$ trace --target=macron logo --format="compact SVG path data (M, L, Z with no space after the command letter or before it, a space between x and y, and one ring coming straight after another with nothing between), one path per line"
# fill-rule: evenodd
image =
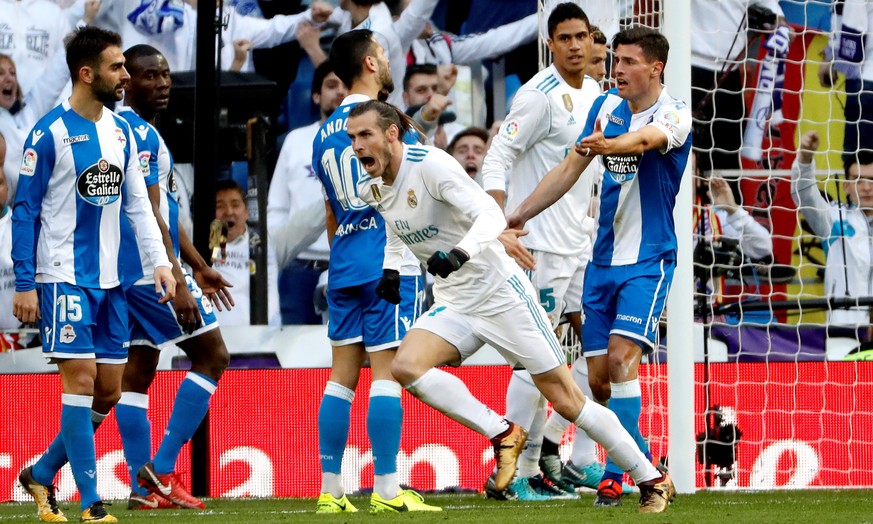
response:
M39 140L44 136L44 132L40 130L34 130L32 137L32 145L36 145Z
M139 136L141 140L145 140L147 136L148 132L148 128L144 125L139 125L135 130Z

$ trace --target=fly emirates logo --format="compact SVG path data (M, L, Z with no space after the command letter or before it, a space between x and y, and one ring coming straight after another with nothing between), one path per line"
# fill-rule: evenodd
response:
M428 240L437 236L440 231L434 224L420 229L414 230L406 220L395 220L394 224L398 237L407 245L414 245Z

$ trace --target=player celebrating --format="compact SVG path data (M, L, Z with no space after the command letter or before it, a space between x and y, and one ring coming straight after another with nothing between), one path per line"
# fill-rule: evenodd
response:
M641 488L640 512L664 512L675 491L668 475L660 473L643 455L612 412L586 398L571 377L545 311L538 305L530 282L497 239L507 224L498 205L472 180L449 154L429 146L407 146L401 142L405 129L397 109L382 102L372 101L357 105L350 113L348 129L356 156L369 175L358 182L358 195L382 214L389 230L384 263L386 268L399 267L404 243L435 277L435 305L417 321L404 338L392 365L392 374L415 397L475 431L497 441L498 472L495 481L498 490L506 489L515 471L515 461L524 443L525 430L497 415L476 399L459 379L435 366L460 363L486 342L495 347L510 364L520 363L529 371L535 384L558 411L600 443Z
M585 321L583 335L591 385L596 401L606 401L644 452L648 454L647 446L640 433L641 390L638 378L638 367L643 351L652 352L661 314L672 278L676 257L676 239L672 211L691 147L689 136L691 116L686 104L669 96L660 79L667 60L669 45L665 37L648 28L635 28L619 32L614 39L616 89L612 89L598 99L590 113L579 143L557 167L548 173L532 194L506 219L511 227L519 227L554 203L572 187L595 156L600 154L606 170L603 179L599 225L593 258L586 272L583 299ZM595 501L596 506L620 505L622 472L609 461Z
M122 393L116 413L133 488L128 503L129 509L152 509L178 506L195 509L205 508L204 504L186 491L174 473L176 461L181 448L193 435L207 412L210 398L230 358L220 333L211 302L191 275L183 273L178 261L181 252L208 293L223 301L228 309L232 305L225 280L204 261L179 225L172 156L154 126L156 114L168 106L171 83L169 66L164 56L151 45L136 45L124 53L130 78L125 87L125 105L117 111L132 127L152 209L162 233L177 284L177 293L171 308L158 303L146 287L154 269L141 251L137 249L128 227L123 230L125 295L128 302L131 346L122 381ZM168 426L155 457L151 457L151 427L147 416L149 387L154 379L161 347L177 344L191 359L191 369L179 388Z
M81 498L82 522L117 522L106 510L96 490L96 462L92 421L98 425L119 398L123 366L127 359L127 310L119 276L120 220L129 220L154 269L154 292L165 295L159 301L165 304L174 298L175 282L155 218L151 211L133 137L128 123L104 107L121 99L123 84L128 79L119 34L88 26L77 32L67 45L67 60L73 81L72 96L37 122L26 143L13 216L13 255L16 277L16 291L13 302L15 316L27 324L40 318L44 354L58 365L63 387L60 434L37 463L21 472L19 479L25 490L35 499L41 521L66 522L54 498L53 479L68 457Z
M328 334L332 347L332 368L318 414L319 447L322 469L322 489L317 505L317 513L353 512L357 510L344 494L341 479L341 463L349 433L350 410L362 366L368 356L372 373L367 423L374 459L374 488L370 504L370 512L441 511L438 507L427 505L416 491L400 489L396 471L396 457L399 451L402 420L401 387L391 376L391 364L400 341L420 312L424 284L417 260L383 271L382 262L385 240L384 224L380 216L362 201L354 187L361 173L344 126L354 105L388 94L393 88L389 65L382 48L369 30L355 30L343 34L334 41L330 51L330 60L337 75L349 88L349 95L320 128L314 141L312 165L323 185L326 198L326 226L331 245L330 272L327 291L329 317Z
M589 110L601 92L598 82L584 75L592 43L587 15L578 5L569 2L557 5L548 17L549 47L554 57L553 64L536 75L520 89L500 132L493 140L483 164L483 186L502 207L507 172L511 171L507 209L513 209L532 192L545 173L559 164L566 154L566 148L581 132ZM566 315L577 335L581 327L581 299L584 270L591 253L591 236L581 227L566 227L570 224L580 225L587 220L591 197L598 175L597 165L592 165L564 197L527 224L528 235L519 239L537 261L528 274L553 327L557 326L561 316ZM507 417L532 429L519 462L519 475L509 489L521 500L537 499L552 492L541 481L539 464L546 410L544 400L526 370L517 368L513 372L507 392ZM579 432L575 441L573 461L567 467L567 477L581 480L577 484L596 489L604 468L597 460L595 444L584 432ZM573 378L587 396L592 397L584 363L573 367ZM572 492L573 486L561 482L560 459L549 477L563 489ZM501 497L486 486L488 496ZM533 487L540 487L539 493L533 491Z

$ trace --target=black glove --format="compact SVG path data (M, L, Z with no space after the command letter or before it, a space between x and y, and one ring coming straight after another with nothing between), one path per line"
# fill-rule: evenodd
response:
M430 274L446 278L448 275L457 270L469 259L469 255L454 247L450 252L437 251L427 260L427 270Z
M390 269L384 269L383 274L375 290L375 294L384 300L392 304L399 304L401 300L400 293L400 278L399 271Z

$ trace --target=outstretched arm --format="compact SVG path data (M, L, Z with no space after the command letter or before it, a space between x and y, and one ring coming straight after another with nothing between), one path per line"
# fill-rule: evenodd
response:
M522 229L527 220L534 217L561 198L576 182L592 160L592 157L580 155L575 151L571 151L560 164L548 172L535 189L518 207L512 214L507 217L507 224L509 228Z

